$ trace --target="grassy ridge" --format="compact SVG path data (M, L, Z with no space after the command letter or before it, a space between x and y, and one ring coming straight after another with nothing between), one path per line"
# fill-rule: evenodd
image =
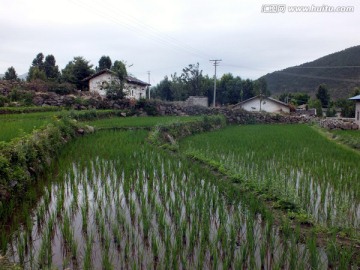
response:
M334 130L330 132L333 134L333 138L338 141L355 149L360 150L360 131L358 130Z
M98 129L116 128L127 127L150 127L154 126L158 124L163 124L170 123L176 121L186 122L188 121L192 121L202 118L197 116L186 117L168 116L154 116L152 117L117 117L105 119L99 119L83 122L86 124L93 126Z

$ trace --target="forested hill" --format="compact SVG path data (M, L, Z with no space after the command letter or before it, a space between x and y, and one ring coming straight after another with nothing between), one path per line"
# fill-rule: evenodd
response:
M323 57L311 62L305 63L301 65L288 68L268 74L262 77L266 80L268 88L273 95L277 95L286 92L304 92L314 96L318 86L323 83L327 85L331 98L347 98L355 87L360 87L360 46L355 46Z

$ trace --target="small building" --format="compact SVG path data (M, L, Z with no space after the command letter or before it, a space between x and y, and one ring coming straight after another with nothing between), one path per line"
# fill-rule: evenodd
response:
M258 112L263 111L271 113L290 113L290 107L285 103L275 99L269 97L263 96L256 96L251 98L234 105L234 108L241 108L247 111L249 111Z
M84 79L83 81L88 81L89 87L89 92L97 92L102 96L106 96L106 86L110 84L113 81L120 81L116 76L115 72L108 69L104 69ZM124 90L127 94L126 97L132 99L136 99L138 100L142 98L146 98L146 92L150 84L149 84L131 76L126 76L124 86Z
M355 109L355 122L359 127L360 129L360 95L355 96L349 99L352 100L354 100L356 102Z

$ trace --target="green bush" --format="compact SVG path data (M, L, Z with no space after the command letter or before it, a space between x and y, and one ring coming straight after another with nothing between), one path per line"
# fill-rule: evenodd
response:
M77 130L80 126L74 120L67 116L63 116L60 120L55 120L43 128L21 138L15 139L8 143L0 143L0 188L7 191L7 198L0 197L0 201L21 201L21 199L33 181L36 181L39 175L43 173L50 164L52 159L66 142L73 138L77 135ZM7 218L1 213L8 213L0 211L0 219Z
M29 106L33 104L33 102L32 100L34 95L33 92L25 91L14 88L9 94L8 98L13 102L18 102L22 105L25 106Z
M8 98L4 96L0 96L0 107L2 107L8 102L9 102Z
M51 92L53 92L60 95L66 95L71 94L75 92L75 88L76 88L73 84L67 83L49 83L48 87L48 91Z

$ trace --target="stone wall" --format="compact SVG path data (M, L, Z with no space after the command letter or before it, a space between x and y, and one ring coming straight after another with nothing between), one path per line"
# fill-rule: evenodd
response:
M192 116L201 115L210 115L223 114L229 124L243 124L266 123L308 123L316 120L314 117L294 115L282 114L271 114L263 112L248 112L242 109L235 109L228 107L214 108L210 107L194 106L182 106L176 103L160 103L156 105L161 116L162 115L176 115L181 116L188 115Z
M67 95L60 95L53 92L48 92L28 91L32 96L33 103L37 106L58 106L69 107L75 109L113 109L137 111L142 115L150 114L181 116L210 115L223 114L226 118L227 122L231 124L271 123L306 123L314 121L318 121L314 117L302 115L294 115L272 114L261 112L248 112L241 109L235 109L228 107L215 108L204 106L192 106L190 102L164 102L156 100L144 100L140 101L130 100L120 100L114 101L105 99L96 94L92 94L88 92L77 92ZM320 120L321 126L328 128L351 129L355 129L359 126L350 121L329 120ZM23 83L15 82L11 86L7 85L0 85L0 94L7 95L11 88L18 85L19 89Z
M323 119L319 120L319 125L324 128L332 130L332 129L351 130L355 130L359 129L359 125L355 123L355 119L349 118L325 118L327 119Z

